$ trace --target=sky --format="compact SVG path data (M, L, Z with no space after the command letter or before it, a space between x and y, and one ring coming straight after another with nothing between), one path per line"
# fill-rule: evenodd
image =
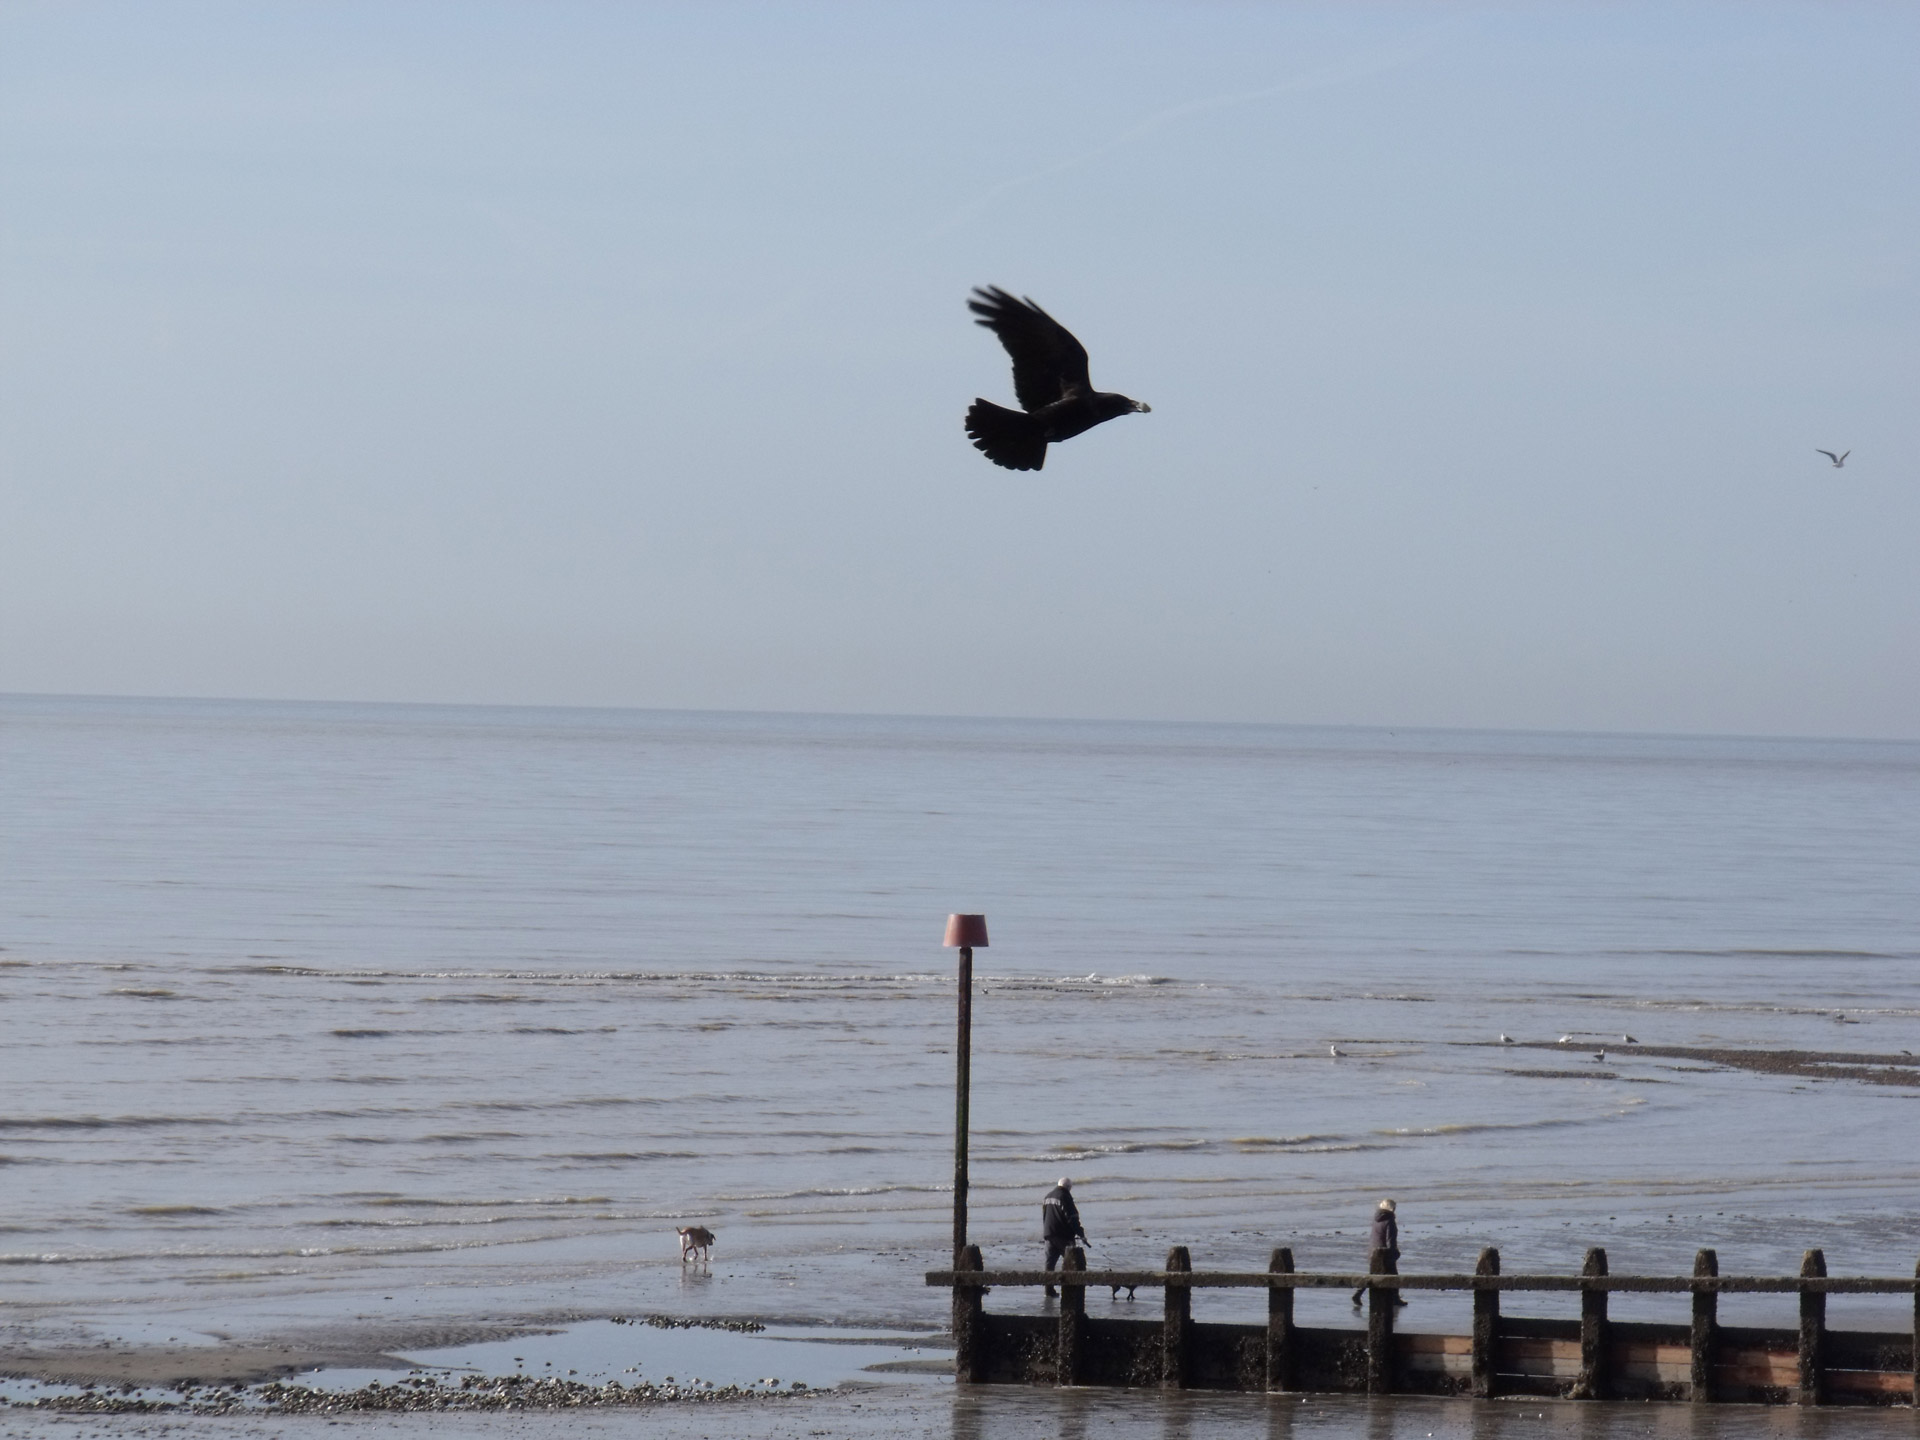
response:
M0 0L0 691L1903 737L1920 738L1920 8L1909 5L980 4L168 3ZM961 417L975 395L1013 404L1007 359L963 302L983 282L1034 297L1088 345L1095 382L1153 405L1054 449L1038 475L997 470L968 446Z

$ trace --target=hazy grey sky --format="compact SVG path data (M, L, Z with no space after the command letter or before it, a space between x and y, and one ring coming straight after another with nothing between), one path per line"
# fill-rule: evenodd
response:
M97 4L0 3L0 689L1920 736L1920 7L1909 5L1179 5ZM1039 476L995 470L967 445L960 419L974 395L1012 403L1006 359L962 304L983 281L1034 296L1089 344L1096 382L1154 405L1057 449ZM1837 472L1814 449L1854 450Z

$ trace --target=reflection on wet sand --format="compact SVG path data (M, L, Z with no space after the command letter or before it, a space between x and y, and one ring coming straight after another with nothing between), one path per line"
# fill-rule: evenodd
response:
M1526 1400L1475 1401L1279 1395L1259 1397L1131 1392L1120 1394L1071 1391L961 1392L952 1399L950 1440L1200 1440L1498 1440L1724 1440L1876 1440L1913 1434L1912 1410L1806 1411L1735 1406L1710 1409L1686 1406Z

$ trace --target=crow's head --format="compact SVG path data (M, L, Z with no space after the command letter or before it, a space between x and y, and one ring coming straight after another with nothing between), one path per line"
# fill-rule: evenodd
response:
M1103 420L1131 413L1150 413L1150 406L1120 394L1103 392L1096 396L1098 410Z

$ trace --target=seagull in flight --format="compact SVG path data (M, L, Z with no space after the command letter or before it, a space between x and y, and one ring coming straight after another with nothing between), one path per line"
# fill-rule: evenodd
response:
M1851 454L1850 450L1837 455L1833 452L1818 448L1816 452L1826 456L1831 460L1833 468L1843 468L1847 457Z
M1038 471L1043 467L1048 444L1067 440L1122 414L1150 412L1150 406L1117 393L1097 392L1090 383L1088 352L1069 331L1029 299L1021 300L996 286L977 287L967 304L981 325L993 331L1012 359L1015 392L1022 409L1016 412L978 397L967 413L965 429L973 444L997 465L1010 469Z

